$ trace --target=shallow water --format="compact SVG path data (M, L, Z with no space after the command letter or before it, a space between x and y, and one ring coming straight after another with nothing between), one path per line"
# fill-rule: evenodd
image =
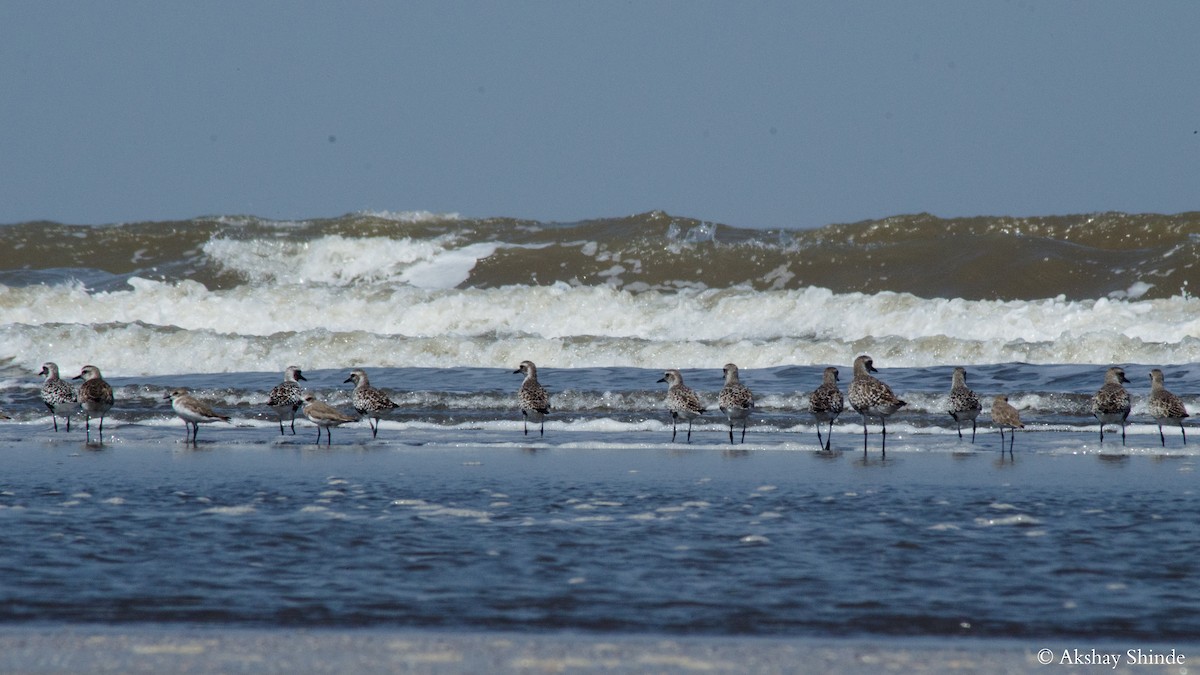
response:
M956 437L897 434L885 459L856 450L828 453L760 443L732 450L719 444L620 443L596 433L523 446L519 430L479 431L479 444L439 430L401 433L386 427L374 442L365 426L335 430L333 447L314 445L305 422L300 434L281 437L271 427L204 428L197 448L184 444L177 428L118 424L103 446L82 444L82 434L0 427L6 459L0 494L0 622L133 622L273 626L372 626L766 635L1087 636L1162 640L1200 636L1200 591L1196 590L1195 455L1110 444L1098 451L1078 434L1021 434L1014 457L1004 458L994 445L960 443Z

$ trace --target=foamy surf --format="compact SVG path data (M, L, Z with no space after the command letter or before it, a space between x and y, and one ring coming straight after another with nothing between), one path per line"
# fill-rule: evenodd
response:
M517 286L489 289L418 288L414 286L267 284L213 291L194 281L163 282L133 277L129 289L90 293L79 283L0 288L0 336L11 358L29 368L49 358L68 363L100 362L113 375L152 375L178 372L181 355L202 372L272 370L297 360L322 369L351 363L388 367L497 367L527 359L556 367L703 367L735 359L742 368L844 363L865 350L891 365L908 367L1015 362L1048 364L1200 362L1200 301L1192 296L1150 300L1089 300L971 301L921 298L899 292L838 294L823 288L777 291L742 289L636 293L607 287Z

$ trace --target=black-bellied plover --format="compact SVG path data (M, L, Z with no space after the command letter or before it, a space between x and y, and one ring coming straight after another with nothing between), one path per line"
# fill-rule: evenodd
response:
M955 367L952 376L952 386L949 396L949 408L948 412L956 422L959 438L962 438L962 424L969 420L972 424L972 444L975 440L976 430L976 419L981 410L981 405L977 395L966 386L966 370L961 367Z
M734 363L728 363L723 368L725 383L718 396L719 409L726 415L729 425L729 434L730 444L734 442L733 430L736 421L740 420L742 424L742 430L741 439L744 445L746 431L747 419L754 407L753 395L750 389L739 380L739 368Z
M844 409L844 399L838 385L839 373L837 367L826 367L823 374L823 383L810 395L809 408L817 423L818 439L825 451L829 451L832 434L832 426L834 422ZM821 430L821 423L829 423L828 434L822 443Z
M1129 393L1121 384L1129 382L1122 367L1113 366L1106 371L1104 384L1091 399L1091 412L1100 422L1100 439L1103 443L1105 424L1117 424L1121 425L1122 441L1124 446L1126 435L1125 427L1131 408L1131 401Z
M691 389L683 384L683 379L679 370L673 369L666 371L663 377L657 382L669 384L666 402L667 407L671 415L673 431L672 436L672 443L676 437L678 420L683 419L688 420L688 427L687 442L690 443L690 437L692 426L692 420L705 412L705 408L701 405L697 396Z
M290 417L292 434L295 435L295 419L297 411L303 403L303 391L297 380L306 380L298 366L288 366L284 372L284 381L273 388L270 393L267 405L272 408L278 417L281 435L285 434L283 420L285 416Z
M367 418L374 439L377 435L381 414L398 407L383 391L370 386L367 375L363 369L353 369L345 382L353 382L355 386L352 397L352 405L360 415Z
M354 422L357 418L344 414L334 407L320 401L311 393L306 393L303 399L304 403L302 410L305 417L317 426L318 431L317 440L318 445L321 432L321 428L326 428L327 445L331 444L331 428L345 423Z
M42 365L39 375L45 375L45 380L40 391L41 398L52 414L54 429L57 433L57 416L62 415L66 421L66 430L70 432L70 412L78 406L78 395L74 388L68 383L60 379L59 368L55 362L47 362Z
M199 424L220 421L230 422L230 417L216 413L209 404L189 395L186 389L178 388L166 393L163 399L170 399L173 411L185 422L185 443L189 441L195 445Z
M1162 371L1156 368L1150 371L1151 391L1147 407L1150 416L1154 418L1159 428L1161 444L1165 447L1165 436L1162 429L1163 422L1180 426L1183 442L1186 446L1186 434L1183 424L1183 419L1190 416L1180 398L1164 388L1164 377Z
M520 363L518 368L514 373L523 373L525 377L517 393L518 403L523 416L524 432L528 436L528 422L532 421L540 424L540 435L544 435L544 418L550 413L549 396L547 391L539 382L537 376L537 369L533 361L525 360Z
M883 451L886 452L886 418L904 406L906 402L896 397L890 387L869 373L878 372L874 367L872 358L867 355L859 355L854 362L854 377L848 389L847 397L851 405L863 418L864 438L864 453L867 447L867 421L869 417L879 418L882 426L883 440Z
M80 405L85 415L85 425L86 439L90 444L90 418L95 415L100 418L99 429L100 443L103 444L103 423L105 414L111 409L114 403L113 388L103 379L100 371L95 365L85 365L74 379L84 379L83 383L79 387L77 394Z
M1005 427L1010 428L1010 440L1009 453L1012 454L1012 447L1015 440L1015 429L1024 428L1019 416L1018 410L1009 403L1007 395L996 395L992 403L991 414L992 423L999 429L1001 437L1001 449L1003 453L1004 431Z

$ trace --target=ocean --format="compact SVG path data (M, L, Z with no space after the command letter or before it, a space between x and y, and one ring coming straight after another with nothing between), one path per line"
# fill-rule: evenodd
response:
M570 224L423 213L361 213L291 223L239 216L96 226L28 222L0 227L0 407L11 419L0 422L0 623L7 625L171 625L268 629L385 627L508 632L706 636L1106 640L1193 645L1200 641L1196 467L1200 444L1167 427L1164 444L1146 410L1150 368L1159 368L1190 410L1200 410L1200 214L944 219L924 214L807 230L751 230L653 212ZM328 446L303 417L285 435L264 402L288 365L299 366L319 399L351 412L350 368L361 368L398 403L374 440L365 421L337 427ZM888 420L885 456L879 427L848 411L834 425L831 452L821 452L806 402L826 366L838 366L844 393L855 356L866 353L907 406ZM85 443L81 415L57 434L38 393L46 360L72 378L84 364L98 365L117 397L99 442ZM1126 439L1111 425L1102 444L1088 402L1111 364L1124 366L1134 402ZM672 442L661 376L676 367L710 410L694 423L692 443ZM757 396L745 443L731 444L715 399L730 361ZM534 361L553 405L544 433L524 434L515 401L519 362ZM960 438L945 408L955 365L985 401L976 439ZM183 386L233 420L202 426L193 447L163 396ZM986 410L1001 392L1022 412L1012 455L1003 454Z

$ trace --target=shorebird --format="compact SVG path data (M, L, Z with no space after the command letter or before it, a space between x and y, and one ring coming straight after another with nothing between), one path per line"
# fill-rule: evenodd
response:
M1019 416L1019 411L1009 404L1007 395L998 395L994 398L991 410L992 423L999 429L1001 437L1001 449L1003 453L1004 431L1005 426L1010 429L1010 440L1009 453L1012 454L1012 447L1015 442L1015 429L1024 428Z
M1186 434L1183 424L1183 419L1190 416L1180 398L1164 388L1164 377L1161 369L1154 369L1150 371L1151 387L1151 392L1149 401L1147 406L1149 414L1154 418L1159 428L1161 444L1165 447L1165 438L1162 428L1164 422L1180 425L1183 442L1186 446Z
M834 367L826 367L823 374L823 383L810 395L809 404L809 409L817 421L817 430L819 442L822 443L821 432L821 424L825 422L829 424L828 435L823 442L823 449L829 451L832 434L832 426L834 422L844 409L844 400L838 385L839 375L838 369Z
M342 424L356 421L356 418L346 415L337 409L327 404L317 400L313 394L307 393L303 399L305 403L302 408L302 412L307 419L316 425L318 430L317 443L319 443L322 428L326 428L327 445L331 445L331 428Z
M517 392L518 404L523 415L524 433L528 436L528 423L532 421L540 424L540 435L544 436L544 418L550 413L549 396L547 391L539 382L537 376L537 369L533 361L525 360L520 363L514 374L523 373L525 377Z
M683 379L679 370L673 369L666 371L663 377L657 382L669 384L666 402L667 407L671 415L673 429L672 442L676 441L677 423L679 419L686 419L688 423L687 443L690 443L690 437L692 426L692 420L705 412L705 408L701 405L697 396L691 389L683 384Z
M1103 443L1105 424L1120 424L1123 446L1126 436L1125 426L1131 409L1131 402L1129 394L1121 384L1129 382L1122 367L1113 366L1106 371L1104 384L1091 399L1091 412L1100 422L1100 439Z
M365 371L361 369L353 369L345 382L355 382L355 387L352 398L352 405L360 415L368 418L368 422L371 428L373 439L377 436L379 421L382 413L398 407L384 392L370 385Z
M164 395L164 399L169 399L174 411L185 423L185 444L189 440L195 445L199 424L220 421L230 422L230 418L215 412L210 405L189 395L185 388L177 388Z
M890 387L869 373L878 372L874 367L872 358L867 355L859 355L854 362L854 377L848 389L848 398L851 405L863 418L864 438L864 453L867 447L867 421L869 417L880 418L883 435L883 451L886 452L886 418L907 404L895 396Z
M966 386L966 370L961 367L955 367L952 376L952 387L949 397L949 413L956 422L959 438L962 439L962 424L969 420L972 424L972 444L975 440L976 430L976 419L981 410L981 405L977 395Z
M59 368L55 362L47 362L42 365L39 375L45 375L45 380L40 391L41 398L52 414L54 429L57 433L57 416L62 415L66 421L66 431L70 432L70 411L78 405L78 396L74 388L68 383L60 379Z
M726 414L729 425L729 434L730 444L734 443L734 436L733 432L735 421L742 420L742 433L741 438L743 445L746 432L747 419L754 407L753 395L750 389L739 381L739 368L734 364L728 362L723 369L725 384L718 396L719 409Z
M110 410L114 403L113 389L102 377L100 370L95 365L85 365L74 379L83 379L84 381L79 387L77 395L81 407L85 415L86 442L90 442L90 418L95 415L100 418L99 429L100 443L103 444L103 423L105 414Z
M295 419L297 411L303 403L302 389L297 380L307 380L303 375L300 368L295 366L288 366L284 372L284 381L273 388L270 393L267 405L272 408L278 417L281 435L284 434L283 420L285 416L290 416L292 434L295 435Z

